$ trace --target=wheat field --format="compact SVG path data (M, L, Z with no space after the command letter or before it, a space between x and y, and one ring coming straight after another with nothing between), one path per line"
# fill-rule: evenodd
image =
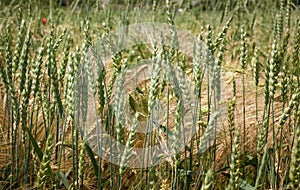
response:
M299 189L300 179L300 34L300 2L296 0L225 0L182 1L136 0L67 0L55 1L49 0L7 1L0 1L0 189L202 189L243 189L247 190L262 189Z

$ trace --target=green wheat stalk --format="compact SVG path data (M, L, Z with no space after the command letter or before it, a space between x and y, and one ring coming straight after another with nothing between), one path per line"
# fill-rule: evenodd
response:
M48 169L50 161L51 161L52 147L53 147L52 140L52 136L53 135L49 134L48 138L47 138L45 150L43 156L43 157L39 171L37 175L37 183L36 185L37 189L43 189L46 185L47 180L49 177L49 173Z
M294 189L298 189L299 188L300 176L300 130L299 126L295 126L294 147L293 145L293 148L291 158L290 170L289 174L290 184L289 183L290 188Z
M206 172L204 182L201 188L201 190L210 190L212 188L214 181L213 177L213 173L211 169L210 169Z
M240 174L239 167L239 131L237 130L235 135L234 142L231 155L230 172L230 176L229 183L226 189L230 190L234 190L239 188L239 178Z

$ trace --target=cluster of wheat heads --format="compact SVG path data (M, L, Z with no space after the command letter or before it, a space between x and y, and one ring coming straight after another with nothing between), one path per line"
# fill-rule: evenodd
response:
M181 53L177 30L173 26L178 23L185 27L193 28L187 23L182 23L181 17L195 19L190 22L198 23L199 15L193 13L192 1L184 5L190 12L176 13L176 7L168 1L162 3L154 0L146 13L132 9L135 5L128 1L124 4L125 13L121 15L112 11L99 12L99 0L95 11L91 10L89 17L84 14L77 16L70 14L85 8L82 4L72 4L71 10L62 10L50 4L52 13L45 26L41 21L41 14L36 8L35 1L8 5L17 12L12 12L6 7L2 12L8 19L1 19L0 74L0 189L27 188L50 189L63 187L73 189L87 188L136 189L252 189L299 188L300 174L299 162L300 156L299 101L300 95L299 86L300 22L295 19L299 14L293 2L281 0L275 5L256 2L252 8L243 0L224 2L220 27L213 24L215 17L219 18L219 10L208 12L207 27L196 27L197 38L194 43L194 56L192 60ZM140 21L143 14L152 21L163 21L169 25L170 39L159 38L162 45L139 44L114 54L108 59L104 59L95 53L93 60L87 59L95 41L105 38L111 52L117 44L110 37L113 29ZM196 129L191 141L169 158L157 165L146 168L134 169L127 167L134 157L133 148L141 148L166 142L175 147L181 147L180 140L184 133L182 126L189 124ZM111 137L124 145L125 149L118 157L121 163L117 165L102 158L100 154L110 150L102 150L103 137L88 134L99 134L104 128ZM78 72L81 68L87 77L81 81L95 98L91 105L82 98L80 106L76 108L78 100ZM86 122L84 126L78 126L78 113L82 114L81 123L92 109L99 120L99 126ZM151 66L134 67L141 58L150 58ZM157 127L155 132L145 134L137 131L144 127L149 129ZM215 113L213 108L217 105L222 107L223 113ZM97 19L100 14L105 21L100 25ZM266 12L273 14L273 17L261 17ZM55 13L66 15L66 20L62 19ZM216 138L212 135L217 126L218 132ZM161 125L146 123L150 119ZM164 45L166 40L170 40L171 46ZM160 109L159 101L163 103L164 109ZM132 116L132 120L126 121L128 115ZM125 128L125 124L129 123L131 128ZM156 109L165 110L157 113ZM144 163L150 165L150 161ZM189 115L191 109L193 114Z

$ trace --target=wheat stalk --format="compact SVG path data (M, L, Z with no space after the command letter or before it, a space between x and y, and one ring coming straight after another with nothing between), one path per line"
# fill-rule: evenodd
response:
M294 146L293 147L291 158L291 164L289 176L290 180L290 187L293 189L297 189L299 188L300 180L300 130L298 125L295 130Z
M230 172L230 178L229 183L226 189L230 190L234 190L239 188L239 168L239 131L237 130L235 135L234 142L231 155Z
M213 182L213 173L211 169L210 169L206 172L204 182L201 188L201 190L210 190L212 186Z
M53 147L52 140L52 136L53 135L49 134L48 138L47 138L45 150L43 156L43 157L39 171L37 175L37 182L36 187L39 189L43 189L45 187L47 179L49 176L48 166L49 168L50 166L49 164L51 160L52 148Z

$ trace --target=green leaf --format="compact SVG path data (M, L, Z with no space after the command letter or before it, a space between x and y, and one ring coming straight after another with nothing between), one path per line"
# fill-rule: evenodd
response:
M130 108L134 114L135 112L136 114L137 108L137 104L135 99L129 94L128 100L129 102Z
M93 152L89 146L85 141L84 144L89 157L90 158L93 165L94 171L95 174L97 178L99 177L98 174L99 168L97 162L94 157L94 153Z
M244 180L243 179L239 179L239 184L240 188L241 188L245 190L254 190L256 189Z
M59 173L61 178L61 181L68 190L70 185L70 184L67 178L63 172L62 174L61 170Z
M144 95L143 91L138 87L137 88L136 86L135 91L142 95Z
M40 160L41 161L42 161L43 155L43 154L37 143L35 139L32 135L29 129L25 126L24 125L23 130L26 131L28 133L30 141L32 144Z
M28 127L24 126L23 127L22 129L29 135L29 139L33 146L40 160L41 162L43 158L43 154L37 143L35 139L32 135ZM53 172L49 164L47 164L47 167L49 172L52 179L55 179L54 176Z

